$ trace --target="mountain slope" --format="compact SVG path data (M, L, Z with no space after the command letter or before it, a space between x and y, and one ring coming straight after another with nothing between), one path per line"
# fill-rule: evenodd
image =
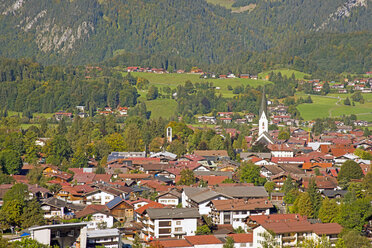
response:
M314 64L328 59L324 55L314 56L314 52L309 52L309 44L303 44L299 41L315 35L320 38L329 33L340 34L347 34L358 31L366 31L368 38L372 29L372 0L287 0L283 1L271 0L252 0L256 6L253 11L233 14L230 10L199 0L188 1L180 0L57 0L0 0L0 56L11 57L34 57L39 61L49 64L62 63L84 64L106 61L113 64L137 64L178 68L193 65L218 65L235 66L253 53L259 56L266 56L266 51L270 50L294 56L299 56L306 60L311 59ZM359 70L365 69L366 65L357 64ZM340 36L347 43L350 36ZM355 67L342 66L346 71ZM296 44L296 48L288 47L288 44ZM320 50L328 46L325 41Z

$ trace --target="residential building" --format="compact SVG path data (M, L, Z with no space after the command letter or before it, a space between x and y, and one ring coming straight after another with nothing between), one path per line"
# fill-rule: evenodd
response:
M246 217L253 215L268 215L273 207L272 203L267 199L259 198L261 199L238 199L216 200L212 200L210 204L211 208L210 216L212 217L213 223L217 225L226 224L231 224L235 228L240 227L247 231L246 222Z
M116 229L93 230L88 230L86 234L87 236L87 248L103 247L108 248L122 248L121 235L119 229L114 228Z
M142 223L144 227L142 231L142 234L145 239L158 238L169 238L174 237L181 238L187 235L195 235L197 227L197 221L200 217L199 211L195 208L148 208L146 211L145 218L142 218Z

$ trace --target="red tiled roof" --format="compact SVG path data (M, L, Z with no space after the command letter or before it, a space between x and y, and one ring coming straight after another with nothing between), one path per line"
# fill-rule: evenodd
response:
M228 234L229 237L233 238L234 242L237 243L253 243L253 233L242 233L238 234Z
M108 215L108 208L104 205L87 205L83 210L76 213L76 218L79 218L99 212L104 213L105 211Z
M229 178L227 177L229 176L216 176L213 175L209 176L201 176L197 177L200 178L204 181L207 181L210 186L218 185L222 184L223 181Z
M136 210L135 210L138 214L142 215L147 209L152 208L162 208L166 207L162 204L155 202L151 202L141 207ZM132 202L131 204L133 204Z
M185 236L184 238L191 244L195 246L196 245L200 245L217 244L222 244L222 241L217 238L213 235L199 235L195 236Z
M310 169L314 167L316 167L327 168L332 167L332 163L304 163L302 167L302 169Z
M182 247L193 247L190 243L183 239L174 239L170 240L157 240L154 242L159 242L160 245L165 248Z
M343 229L342 226L337 223L316 223L312 225L313 229L313 230L316 234L320 236L323 235L328 235L337 234L341 233L342 229Z

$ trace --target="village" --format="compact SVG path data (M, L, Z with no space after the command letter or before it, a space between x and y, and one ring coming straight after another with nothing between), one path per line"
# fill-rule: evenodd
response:
M180 156L165 150L158 152L111 152L102 171L98 171L98 163L93 159L89 160L87 168L69 168L68 173L51 164L39 162L44 177L48 179L47 185L59 185L54 192L47 188L31 184L27 175L36 166L24 163L20 173L12 176L16 184L0 184L0 200L18 184L26 185L29 198L37 199L43 211L44 218L49 225L30 227L16 233L11 241L19 240L23 237L29 237L43 244L82 247L125 247L139 243L167 248L178 247L222 247L233 239L234 247L261 247L270 242L281 247L296 247L307 239L324 240L335 246L344 227L335 221L323 221L313 213L307 214L301 210L293 211L297 203L290 200L291 194L301 195L313 191L321 197L320 201L332 200L336 205L340 205L349 192L350 184L361 184L371 173L372 136L365 133L358 123L348 126L341 122L335 123L337 129L316 135L292 125L292 121L287 115L285 107L270 108L264 93L258 117L248 113L239 123L258 121L258 125L252 129L252 135L243 138L247 148L262 147L266 149L257 152L237 151L238 160L233 160L226 150L195 150L190 154ZM288 128L290 137L282 138L279 130L268 130L271 124L281 124ZM360 227L367 237L372 238L372 221L369 216L367 224ZM221 112L217 114L222 122L231 121L231 112ZM173 142L172 126L166 129L166 138L169 143ZM216 120L200 116L199 122L216 124ZM348 166L359 172L359 176L345 172ZM236 135L237 130L227 128L226 133L231 136ZM37 144L44 147L46 140L37 139ZM257 175L252 168L257 168Z

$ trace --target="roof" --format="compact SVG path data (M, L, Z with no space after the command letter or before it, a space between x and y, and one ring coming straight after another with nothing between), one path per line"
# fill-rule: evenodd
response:
M220 186L215 188L215 191L223 194L229 196L236 198L263 197L267 198L268 196L267 192L263 186Z
M112 209L113 208L119 204L123 201L125 201L119 196L116 197L112 200L106 204L106 206L108 209Z
M115 229L111 229L95 230L88 230L87 233L87 237L92 239L95 238L109 237L118 236L120 235L120 233L119 229L113 228Z
M83 227L88 225L90 223L86 222L82 222L78 223L70 223L62 224L48 225L32 227L28 228L30 230L28 231L33 231L45 229L69 228L78 227Z
M147 214L149 215L150 219L175 219L194 218L199 218L200 216L199 212L197 208L149 208L151 209L147 209Z
M342 226L337 223L317 223L312 225L313 226L313 230L316 234L320 236L323 235L328 235L337 234L341 233L342 229L343 229Z
M109 212L106 206L104 205L87 205L83 210L76 213L76 218L80 218L96 213L102 213L109 214Z
M322 194L327 197L332 198L336 197L338 195L343 196L349 191L345 190L330 190L326 189L322 191Z
M271 202L266 199L261 198L259 199L237 199L217 200L212 200L212 203L217 211L244 211L248 210L265 209L273 208L273 206Z
M184 237L188 242L194 246L197 245L201 245L216 244L220 244L224 243L213 235L197 235L195 236L186 236Z
M265 92L265 88L263 88L263 90L262 95L260 108L259 113L259 119L260 119L262 114L264 113L266 115L266 119L268 119L267 113L268 115L267 106L267 101Z
M253 233L242 233L238 234L228 234L229 237L233 238L234 242L237 243L253 243Z
M172 239L168 240L157 240L155 241L159 242L161 246L165 248L182 247L193 247L189 242L184 239Z
M141 207L136 210L137 213L142 214L146 211L150 210L148 209L156 208L154 209L163 208L164 206L164 205L157 202L151 202Z
M207 156L214 156L225 157L229 157L227 151L225 150L195 150L194 153L194 155L205 157L205 156L209 157Z

